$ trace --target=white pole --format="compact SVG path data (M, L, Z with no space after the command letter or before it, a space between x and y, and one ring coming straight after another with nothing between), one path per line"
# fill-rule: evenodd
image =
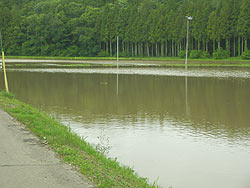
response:
M119 63L119 37L117 35L117 71L118 73Z
M185 68L187 68L187 64L188 54L188 43L189 29L189 20L187 17L187 35L186 48L186 55L185 64Z
M117 35L117 96L119 92L119 76L118 72L119 66L119 38Z

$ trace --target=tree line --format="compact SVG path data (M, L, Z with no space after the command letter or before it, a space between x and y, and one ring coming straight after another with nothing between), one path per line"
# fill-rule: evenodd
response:
M114 56L116 53L116 40L119 35L119 48L121 56L158 57L170 56L174 57L179 55L185 50L187 25L187 20L184 16L191 16L194 18L190 23L190 50L196 50L205 52L209 55L219 49L224 49L232 56L241 56L243 52L250 48L250 0L141 0L35 0L0 0L0 28L3 36L4 46L7 55L58 56Z

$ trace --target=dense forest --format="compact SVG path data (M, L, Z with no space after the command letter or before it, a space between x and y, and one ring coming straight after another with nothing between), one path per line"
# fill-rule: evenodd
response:
M121 56L179 56L185 49L187 26L187 20L185 16L192 16L193 20L190 23L190 50L198 50L208 55L219 49L225 50L232 56L239 56L245 51L250 48L250 0L0 0L0 27L3 38L4 46L7 55L63 56L114 56L116 52L116 40L119 35L119 45Z

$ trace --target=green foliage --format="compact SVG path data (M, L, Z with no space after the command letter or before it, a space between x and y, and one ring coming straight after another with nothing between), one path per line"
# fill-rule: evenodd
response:
M210 54L206 51L196 50L192 50L190 54L190 58L195 59L206 58L210 58Z
M183 58L185 58L186 55L186 51L185 50L181 50L180 52L179 50L178 57Z
M1 92L1 93L3 97L9 98L10 99L14 99L15 98L14 94L4 91Z
M225 59L230 57L230 52L226 50L220 49L216 50L213 54L213 58L218 59Z
M109 55L110 54L106 51L103 50L99 52L97 56L100 57L108 57Z
M106 1L98 0L94 1L64 0L44 0L14 1L8 1L0 2L0 26L3 36L4 47L7 55L24 56L66 56L70 57L91 56L113 56L116 51L116 37L119 36L119 43L121 56L130 57L144 57L157 56L185 57L182 50L185 49L187 22L185 15L191 15L193 19L190 23L190 30L189 35L192 40L189 50L196 50L207 51L211 54L220 48L226 49L234 56L240 56L244 50L250 47L250 31L249 27L250 19L250 4L249 0L220 0L216 1L196 0L184 1L186 0L178 0L158 1L154 0L126 1ZM192 54L196 59L198 54ZM207 58L208 53L203 55Z
M200 50L192 50L190 54L190 58L194 59L198 59L202 57L202 51Z
M250 50L246 50L246 51L242 53L242 59L246 60L250 60Z
M206 58L204 59L209 58L212 56L208 53L210 52L204 51L202 51L201 58Z

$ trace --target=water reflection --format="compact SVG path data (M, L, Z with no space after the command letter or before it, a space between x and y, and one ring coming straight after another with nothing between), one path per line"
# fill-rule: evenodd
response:
M160 183L166 187L172 185L177 188L190 187L194 188L223 187L229 188L234 187L244 188L250 185L249 179L250 175L250 118L249 114L250 98L250 79L226 78L227 79L210 78L145 75L100 74L29 72L9 72L9 83L11 91L20 99L39 107L59 117L63 121L70 124L81 136L88 136L88 141L93 143L98 142L97 138L104 130L104 134L111 138L112 149L111 153L121 161L134 167L143 175L155 179L160 176Z
M117 71L117 97L119 94L119 73Z
M96 114L100 117L109 118L115 117L120 119L126 121L126 117L141 118L148 116L153 119L159 119L160 121L166 117L173 119L178 122L192 122L191 126L197 130L199 129L214 135L219 135L223 132L228 132L228 137L239 136L238 131L243 135L248 136L248 132L250 119L249 113L250 99L250 91L248 88L250 81L246 80L206 78L166 77L153 76L125 75L119 75L81 74L72 74L58 73L56 74L44 73L9 72L11 91L15 92L17 97L28 102L44 108L52 108L59 113L70 114L74 117L83 117L84 121L96 122ZM114 100L116 97L118 90L120 91L118 100Z

